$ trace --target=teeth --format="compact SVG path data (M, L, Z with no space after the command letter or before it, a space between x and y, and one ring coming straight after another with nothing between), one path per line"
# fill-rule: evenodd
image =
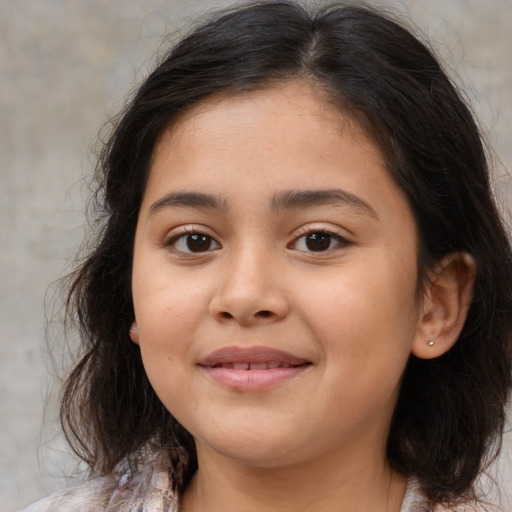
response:
M250 363L250 369L253 370L264 370L268 368L268 367L267 363Z
M252 363L221 363L215 366L225 369L244 370L263 370L279 368L291 368L295 366L287 362L273 361L268 361L270 362Z

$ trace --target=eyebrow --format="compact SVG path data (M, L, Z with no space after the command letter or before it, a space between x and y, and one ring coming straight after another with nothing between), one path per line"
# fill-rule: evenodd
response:
M226 200L212 195L199 192L188 192L176 192L167 194L152 204L149 210L149 215L153 215L164 208L173 207L185 207L207 209L227 210L227 205Z
M324 190L292 190L279 193L273 196L271 200L271 206L273 210L292 210L315 206L343 204L378 219L376 211L365 201L352 193L339 189L326 189ZM228 204L227 199L204 193L192 191L180 191L167 194L152 204L149 210L149 216L155 215L160 210L171 207L184 207L213 210L228 211Z
M339 189L327 189L325 190L292 190L277 194L272 200L272 207L274 210L287 209L299 209L314 206L342 204L353 208L378 219L378 215L371 205L359 197L349 192Z

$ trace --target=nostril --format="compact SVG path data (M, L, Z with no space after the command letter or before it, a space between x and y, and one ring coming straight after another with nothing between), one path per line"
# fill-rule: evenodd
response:
M219 311L217 314L217 318L227 321L236 320L234 319L244 322L248 321L252 318L253 319L265 319L274 317L275 313L270 310L260 310L252 314L247 313L247 316L242 312L239 314L230 313L229 311Z

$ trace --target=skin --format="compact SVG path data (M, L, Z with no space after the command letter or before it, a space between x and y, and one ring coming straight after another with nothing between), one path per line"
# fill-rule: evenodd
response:
M471 293L471 260L463 254L441 262L423 296L417 292L417 234L409 203L386 171L381 151L352 123L324 100L320 91L305 82L296 81L234 97L218 96L199 103L162 135L155 150L137 226L133 265L133 295L136 317L130 335L139 346L148 376L162 402L196 439L199 468L181 502L181 511L313 511L356 510L400 511L406 483L389 468L385 456L387 434L398 395L401 376L411 352L421 357L436 357L451 347L462 327ZM199 363L216 349L263 346L286 351L308 362L307 368L293 377L264 389L252 390L229 388L212 379ZM282 193L297 191L341 190L344 196L326 201L282 205ZM168 195L184 192L209 194L218 204L185 200L170 200ZM190 232L206 234L207 249L189 252ZM328 232L326 249L312 250L308 233Z

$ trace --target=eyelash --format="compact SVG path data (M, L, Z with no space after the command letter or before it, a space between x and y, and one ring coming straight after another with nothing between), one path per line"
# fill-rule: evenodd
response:
M301 239L305 239L309 236L322 234L321 235L329 237L329 246L326 250L316 251L308 251L304 250L300 252L305 252L316 253L320 254L346 247L350 245L349 241L340 235L334 232L324 229L309 229L294 239L289 246L297 244ZM331 247L332 240L338 243L333 247Z
M182 254L203 254L214 250L218 250L222 246L213 237L197 229L187 228L177 234L174 234L164 241L163 246L169 248L174 252ZM302 252L316 253L321 254L349 246L350 242L338 234L325 229L309 229L297 237L286 247L291 248L301 240L309 236L318 235L323 235L323 238L319 239L320 242L325 242L325 237L328 237L328 247L324 250L319 251L299 249ZM193 251L193 250L188 251L177 249L176 245L181 239L187 244L187 237L195 236L193 235L206 238L207 245L206 250ZM212 249L210 248L212 242L217 246ZM333 240L337 242L335 246L331 247Z
M176 248L176 244L182 239L185 243L187 238L195 235L206 238L210 244L212 241L218 246L214 249L217 250L221 246L214 238L198 229L190 228L185 228L179 233L175 234L164 240L163 246L169 248L174 252L185 254L202 254L210 249L210 245L209 244L206 251L187 251L181 250Z

